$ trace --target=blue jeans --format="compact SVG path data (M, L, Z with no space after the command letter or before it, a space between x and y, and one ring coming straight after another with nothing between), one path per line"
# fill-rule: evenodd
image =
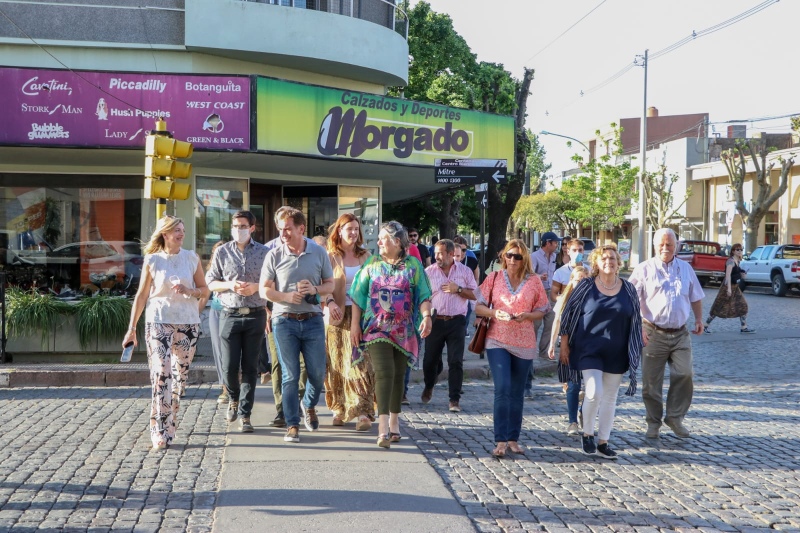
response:
M581 388L581 374L579 371L577 381L569 381L567 386L566 397L567 402L569 423L577 423L577 417L580 405L579 404L579 395Z
M534 361L519 358L500 348L492 348L486 350L495 389L493 414L495 442L517 441L520 435L523 415L524 393L526 378Z
M302 321L282 316L273 316L272 323L277 354L282 367L282 392L283 410L286 420L287 427L298 426L300 421L298 391L300 372L300 353L302 352L308 377L303 402L306 408L316 408L323 386L326 367L325 328L322 316L318 315Z

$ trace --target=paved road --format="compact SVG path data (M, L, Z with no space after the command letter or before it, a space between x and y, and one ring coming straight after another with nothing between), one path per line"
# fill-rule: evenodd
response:
M641 398L621 398L612 442L621 454L617 463L580 455L578 439L564 436L566 421L564 396L554 378L541 376L535 383L536 400L526 403L524 442L531 448L527 456L498 461L488 455L492 447L491 384L479 380L465 384L464 411L457 415L446 412L446 392L437 387L433 401L425 407L419 403L420 386L411 388L412 408L404 413L404 431L416 443L480 531L746 531L769 528L800 531L800 353L800 298L780 298L748 292L754 336L739 335L737 320L715 321L713 334L695 338L696 393L688 424L695 438L678 440L667 429L659 442L643 438L644 424ZM148 387L0 389L0 531L211 531L226 438L224 411L215 407L216 389L203 385L189 387L176 444L168 451L151 452L147 430ZM345 531L347 524L327 524L327 531ZM704 307L709 309L717 290L710 289Z
M694 401L687 423L695 435L689 440L676 439L667 428L659 441L644 439L645 424L641 399L621 396L612 443L620 453L620 460L611 462L580 454L579 439L563 434L567 424L565 400L558 383L542 378L536 384L536 399L527 403L522 440L531 448L526 456L499 461L488 456L492 447L491 384L476 381L465 386L464 411L457 416L446 412L446 395L440 391L426 407L415 402L414 411L403 414L413 437L481 531L746 531L769 528L800 531L800 385L800 301L748 293L751 312L749 325L759 331L754 335L740 335L738 320L716 320L712 334L694 338L696 385ZM707 313L717 292L709 288L704 306Z

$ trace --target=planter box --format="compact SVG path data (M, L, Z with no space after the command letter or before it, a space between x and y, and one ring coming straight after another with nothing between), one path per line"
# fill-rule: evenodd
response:
M62 322L50 336L45 345L40 342L40 336L19 338L9 337L6 347L7 352L14 354L51 354L55 353L72 354L106 354L121 353L121 338L112 342L98 342L86 349L82 349L79 342L75 315L63 318ZM139 339L139 344L134 353L146 354L143 339Z

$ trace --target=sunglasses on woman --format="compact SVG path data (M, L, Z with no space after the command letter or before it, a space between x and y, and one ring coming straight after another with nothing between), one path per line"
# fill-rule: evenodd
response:
M505 255L506 259L513 259L517 261L519 261L523 260L523 256L524 255L507 252Z

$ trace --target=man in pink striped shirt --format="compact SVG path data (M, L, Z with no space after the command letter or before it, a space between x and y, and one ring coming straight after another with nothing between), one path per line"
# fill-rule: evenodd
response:
M425 387L421 397L422 402L427 404L431 399L438 376L443 371L442 358L443 348L447 345L448 363L449 411L458 413L463 377L463 361L468 300L476 300L475 292L477 285L473 272L464 264L454 260L455 244L451 239L438 240L435 246L435 263L425 269L433 291L432 304L435 313L431 333L426 339L423 361L423 368Z

